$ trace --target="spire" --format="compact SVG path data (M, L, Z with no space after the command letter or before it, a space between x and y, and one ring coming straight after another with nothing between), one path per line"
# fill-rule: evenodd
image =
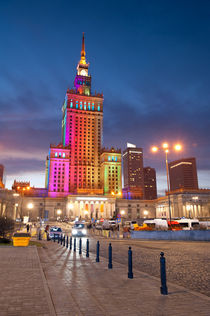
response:
M81 57L80 64L86 65L86 60L85 56L86 54L85 50L85 46L84 31L83 33L82 44Z

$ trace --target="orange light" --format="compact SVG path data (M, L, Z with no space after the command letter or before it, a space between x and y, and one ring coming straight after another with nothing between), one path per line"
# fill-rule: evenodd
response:
M116 194L112 191L111 194L114 195Z
M165 153L168 153L169 151L169 149L165 149Z
M118 196L121 196L123 194L120 192L118 192Z
M20 186L18 186L17 188L19 191L20 187Z
M24 191L25 191L25 188L21 189Z
M182 146L180 144L176 144L174 147L175 150L178 151L182 150Z
M157 152L158 151L158 147L154 146L153 146L151 150L153 151L151 152Z
M162 147L165 149L167 149L169 147L168 143L163 143Z
M29 187L28 185L27 190L30 190L30 186Z

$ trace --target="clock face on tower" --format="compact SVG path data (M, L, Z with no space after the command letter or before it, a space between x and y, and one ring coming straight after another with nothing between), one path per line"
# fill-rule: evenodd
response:
M87 76L87 70L82 69L80 73L80 75L85 76Z

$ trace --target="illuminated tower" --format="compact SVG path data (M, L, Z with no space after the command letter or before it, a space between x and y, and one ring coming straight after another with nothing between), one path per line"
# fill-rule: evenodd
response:
M65 98L62 109L63 113L62 126L62 142L64 147L68 147L70 149L69 160L69 193L90 194L103 194L100 176L100 156L102 140L103 116L103 94L91 94L91 77L88 73L89 65L86 61L86 57L84 36L83 32L81 58L77 66L77 73L74 82L75 89L68 89Z
M122 186L121 165L121 150L119 149L115 150L114 148L108 149L104 148L106 149L102 149L101 160L101 181L103 186L104 192L104 194L111 194L121 196Z

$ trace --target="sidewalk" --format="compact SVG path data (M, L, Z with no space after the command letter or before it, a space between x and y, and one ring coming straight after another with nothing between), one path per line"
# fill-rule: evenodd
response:
M0 316L36 316L34 315L44 316L55 315L52 303L40 263L36 246L28 247L22 247L0 246L0 286L1 290L0 301Z
M160 295L160 280L138 271L134 271L134 279L131 280L127 278L127 267L123 265L113 262L113 269L108 271L107 264L107 260L101 258L99 263L95 263L95 255L90 253L90 258L86 258L84 251L80 256L77 249L76 253L54 242L42 242L46 245L47 249L41 248L38 249L42 266L50 292L56 314L60 316L74 315L97 316L108 315L112 316L125 315L152 315L156 316L173 315L209 315L210 307L210 298L204 295L190 291L182 287L176 285L168 284L169 296Z

